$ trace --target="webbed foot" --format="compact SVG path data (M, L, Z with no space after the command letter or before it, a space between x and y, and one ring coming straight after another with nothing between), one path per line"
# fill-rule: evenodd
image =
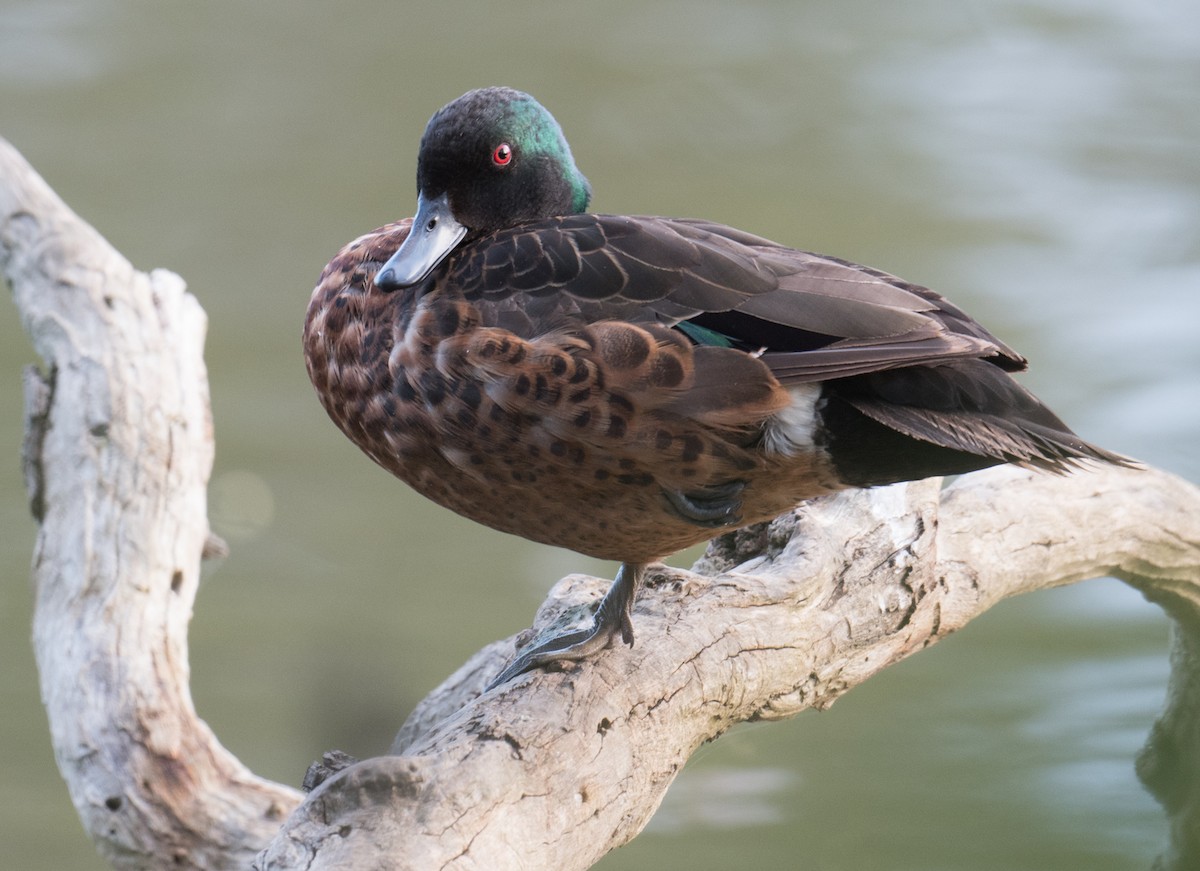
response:
M522 673L554 662L577 661L589 658L608 646L617 634L631 647L634 641L631 613L632 606L645 574L646 566L623 563L612 585L601 602L591 627L567 633L551 638L520 654L488 684L485 691L490 691Z
M742 502L741 495L746 486L744 481L735 480L721 484L708 485L689 492L665 489L663 493L674 513L682 519L698 526L716 528L729 526L740 523Z

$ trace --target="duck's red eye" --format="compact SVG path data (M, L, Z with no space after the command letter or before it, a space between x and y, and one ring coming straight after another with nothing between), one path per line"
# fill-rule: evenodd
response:
M511 163L513 156L511 146L507 143L502 141L495 149L492 154L492 160L495 165L499 167L504 167Z

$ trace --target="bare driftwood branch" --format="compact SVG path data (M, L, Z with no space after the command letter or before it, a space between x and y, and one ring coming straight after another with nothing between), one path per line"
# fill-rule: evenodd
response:
M189 690L187 635L208 528L205 495L214 449L203 350L206 316L178 277L165 271L139 272L63 203L9 145L0 141L0 258L26 329L47 369L25 375L27 435L23 460L32 508L40 524L34 557L35 607L32 636L58 764L79 815L102 855L118 868L197 868L246 867L299 799L298 792L256 777L221 746L195 712Z
M1200 853L1200 776L1177 772L1179 747L1200 759L1200 490L1162 471L1094 467L1062 478L1005 468L965 476L944 491L936 481L843 494L809 503L772 523L719 539L692 572L663 569L653 577L635 612L639 641L566 671L529 674L483 697L479 691L512 652L514 639L483 649L419 705L397 736L392 755L349 765L307 796L252 775L229 754L194 713L188 689L186 630L208 532L204 498L213 445L202 353L204 315L176 275L137 272L55 196L12 148L0 141L0 261L47 373L27 373L25 467L32 509L41 523L34 562L36 652L59 765L86 829L116 868L224 867L291 868L582 869L640 832L692 751L740 721L788 718L808 707L823 707L880 670L954 631L1007 596L1111 573L1137 587L1177 619L1168 705L1139 761L1139 772L1171 816L1173 840L1159 867L1190 868ZM534 632L584 619L608 581L572 575L557 584L538 616Z

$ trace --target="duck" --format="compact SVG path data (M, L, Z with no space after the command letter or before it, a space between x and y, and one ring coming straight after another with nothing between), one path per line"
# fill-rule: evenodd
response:
M806 501L844 490L964 473L1004 463L1062 473L1083 462L1126 463L1125 458L1087 443L1013 377L1028 361L939 293L876 269L790 247L713 221L587 212L592 192L555 117L527 93L502 86L469 91L432 115L419 142L416 214L350 241L325 267L311 296L303 332L306 367L320 402L336 426L373 461L432 501L493 529L621 564L590 625L529 645L491 681L493 688L533 669L592 658L618 638L634 644L633 608L650 565L687 547L787 512Z

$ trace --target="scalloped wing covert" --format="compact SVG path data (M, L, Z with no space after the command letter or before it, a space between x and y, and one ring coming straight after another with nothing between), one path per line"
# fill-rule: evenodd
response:
M687 320L728 340L731 346L757 354L783 384L825 380L950 359L982 358L1009 372L1025 368L1023 358L939 294L877 270L790 248L714 223L663 218L581 214L546 220L490 234L454 255L442 280L496 313L496 322L525 337L547 328L608 319L675 326Z

